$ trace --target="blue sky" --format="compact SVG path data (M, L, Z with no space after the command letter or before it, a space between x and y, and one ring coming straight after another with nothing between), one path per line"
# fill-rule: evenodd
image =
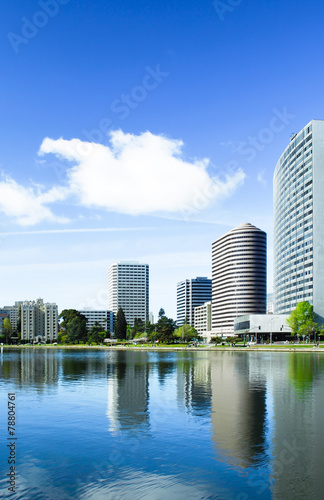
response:
M0 305L10 305L16 300L32 300L38 297L57 302L60 308L107 307L107 276L109 264L121 260L136 260L150 264L150 308L155 314L163 306L169 316L176 317L176 283L185 278L211 275L211 243L226 231L244 222L249 222L268 232L268 288L272 291L272 180L275 164L293 132L298 131L314 118L323 119L324 6L322 2L233 0L216 1L146 0L103 1L67 0L21 1L2 0L0 23L1 86L0 103L1 143L0 156L0 280Z

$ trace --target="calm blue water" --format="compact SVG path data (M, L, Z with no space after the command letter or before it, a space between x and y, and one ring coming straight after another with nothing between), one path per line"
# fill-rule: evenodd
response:
M245 500L260 499L323 499L324 415L324 356L318 353L198 352L157 352L97 350L25 350L3 350L0 362L0 444L0 498L25 499L146 499L150 500L195 499ZM16 494L8 492L8 454L7 405L8 393L15 393L17 413L15 450Z

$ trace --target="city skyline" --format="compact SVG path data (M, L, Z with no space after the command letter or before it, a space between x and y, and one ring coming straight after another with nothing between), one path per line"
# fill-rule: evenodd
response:
M268 292L272 292L273 242L272 179L276 165L292 134L301 130L311 119L323 118L321 53L323 5L319 0L304 4L288 1L284 3L241 1L221 13L215 2L181 1L173 4L126 1L122 4L99 2L90 7L80 1L24 2L17 4L4 0L0 22L1 54L3 65L1 108L2 142L0 162L0 276L2 284L0 303L4 305L41 296L58 304L59 309L108 309L107 270L112 261L137 260L150 265L150 308L156 317L161 306L169 317L176 318L176 286L179 281L196 276L211 276L211 244L225 232L248 221L268 234ZM304 68L296 80L294 69L304 60ZM304 92L309 86L309 73L312 77L312 92ZM300 38L301 25L305 36Z

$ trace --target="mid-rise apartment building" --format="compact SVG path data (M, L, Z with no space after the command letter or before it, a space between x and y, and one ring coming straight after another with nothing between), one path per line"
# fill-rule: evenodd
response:
M0 336L3 335L4 335L3 327L3 323L5 319L9 319L9 315L8 312L3 309L0 309Z
M1 309L5 312L8 313L10 322L12 326L14 332L16 332L18 328L18 322L21 315L21 306L22 302L20 301L16 301L14 306L5 306Z
M21 305L21 340L30 342L39 341L56 341L58 337L58 306L53 303L44 303L42 298L35 301L24 301Z

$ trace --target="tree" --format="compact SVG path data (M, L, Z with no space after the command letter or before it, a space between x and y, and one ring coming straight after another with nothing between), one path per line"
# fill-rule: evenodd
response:
M296 309L292 311L287 321L288 326L292 329L292 336L298 336L307 335L317 330L318 328L318 324L314 322L314 315L313 306L307 301L303 301L296 304Z
M62 336L60 337L65 339L68 343L87 342L88 338L87 321L86 317L76 310L72 309L68 309L62 311L59 317L63 319L61 326L61 330Z
M159 312L159 319L156 325L156 330L159 341L167 343L174 341L174 337L173 335L175 328L176 325L172 318L168 318L165 314L164 309L161 308Z
M185 342L192 340L198 336L196 329L189 324L185 323L185 324L178 328L174 331L174 336L184 341Z
M3 327L2 327L5 338L5 343L8 344L9 342L10 337L12 336L13 330L10 320L7 318L6 317L3 321Z
M117 313L116 317L116 321L114 327L115 338L122 340L126 339L127 333L127 323L123 309L120 307Z
M154 331L155 327L156 326L149 321L148 320L145 324L145 329L146 335L150 337Z
M215 343L216 345L220 343L222 343L222 341L221 337L217 336L213 337L211 337L210 342L211 343Z
M104 331L103 330L102 326L96 321L94 325L90 330L89 335L89 341L93 343L102 343L106 336L106 332Z
M161 319L164 315L165 317L165 310L162 308L160 308L158 315L159 319Z
M145 328L145 324L142 319L138 318L134 318L134 325L131 329L131 338L134 338L137 334L142 333L144 334Z
M226 341L227 343L232 345L232 346L236 344L236 343L240 341L241 340L237 337L234 336L230 337L230 336L226 338Z

